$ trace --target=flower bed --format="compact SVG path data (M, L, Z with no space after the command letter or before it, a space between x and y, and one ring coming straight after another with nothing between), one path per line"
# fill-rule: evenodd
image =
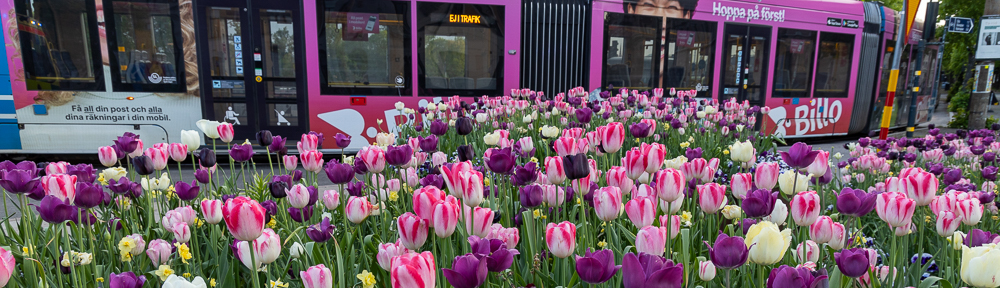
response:
M0 223L0 287L458 287L905 287L998 286L1000 253L996 209L996 131L984 130L943 135L933 128L924 138L876 140L865 137L848 145L850 156L817 151L802 142L777 151L782 140L760 134L757 119L769 110L731 101L698 104L690 91L622 91L592 95L579 87L545 101L541 92L514 89L509 97L455 98L413 109L397 105L400 116L413 120L376 136L376 142L351 157L330 159L317 149L330 140L314 132L302 135L295 155L288 155L285 138L263 131L257 134L258 154L250 142L234 142L231 124L201 120L196 131L182 131L182 143L159 143L146 148L139 135L127 133L97 152L104 171L87 164L0 162L0 184L6 192L5 212L22 211L21 217ZM200 168L173 180L166 172L186 162ZM332 139L339 148L358 140L339 134ZM228 149L228 165L218 165L215 152ZM213 140L207 148L198 149L203 135ZM334 185L319 186L322 176Z

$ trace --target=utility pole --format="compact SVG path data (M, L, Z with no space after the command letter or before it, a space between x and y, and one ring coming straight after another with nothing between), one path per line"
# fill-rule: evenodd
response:
M987 112L990 105L990 90L988 86L985 91L977 91L974 88L969 103L969 129L984 129L987 116ZM985 0L984 16L993 16L1000 15L1000 0ZM983 60L977 59L975 67L982 65L994 65L994 60ZM977 49L984 49L980 45ZM988 77L992 77L992 75L984 75ZM987 81L981 78L980 81ZM980 84L976 83L974 87ZM982 41L980 39L976 41Z
M901 60L901 56L903 52L903 44L907 39L904 27L906 26L906 14L908 3L904 0L903 3L903 9L899 11L900 15L898 23L896 23L898 28L895 34L896 43L893 52L893 62L888 84L888 94L886 99L881 122L879 138L885 140L888 135L888 129L892 115L894 104L898 78L899 76L899 65ZM988 0L991 1L1000 1L1000 0Z

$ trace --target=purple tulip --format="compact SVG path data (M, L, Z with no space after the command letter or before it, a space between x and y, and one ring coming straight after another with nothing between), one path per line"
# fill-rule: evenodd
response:
M103 202L106 193L103 190L101 184L93 184L85 182L77 182L75 186L76 196L73 203L80 208L87 209L98 206Z
M355 172L353 167L349 164L341 164L338 160L335 159L328 161L324 168L326 174L332 183L337 184L342 184L350 182L354 177Z
M521 186L528 185L533 183L537 180L538 174L537 162L530 162L522 166L518 166L514 169L514 173L510 177L513 185L517 186Z
M927 163L929 164L927 168L928 172L929 172L938 176L939 176L944 173L945 168L943 164L939 163Z
M660 256L641 253L638 255L629 253L624 256L622 264L623 271L623 282L622 284L624 288L678 288L682 287L683 277L683 264L674 264L672 261Z
M77 183L81 182L92 183L97 179L97 174L95 168L90 164L78 164L74 165L68 165L66 174L71 175L77 176Z
M267 200L260 203L262 207L263 208L264 208L267 215L276 215L278 210L277 209L277 203L273 200ZM225 199L225 196L223 196L223 199Z
M588 123L591 121L593 114L593 110L589 108L583 108L575 110L575 112L576 118L578 122L583 123ZM574 98L572 99L576 99L578 98Z
M337 135L333 135L333 140L337 145L341 149L348 148L346 147L351 145L351 136L349 136L343 133L337 133Z
M293 181L291 182L299 182L303 177L303 171L301 170L294 170L289 173L289 175Z
M203 184L207 184L209 183L211 179L211 175L209 170L205 168L203 168L195 171L194 176L199 183Z
M588 247L584 257L576 256L576 271L582 281L592 284L601 284L611 279L622 266L620 265L615 265L615 258L614 254L611 250L605 249L592 253Z
M693 149L691 148L686 148L685 155L686 158L691 159L701 158L703 153L703 151L701 147L697 147Z
M353 169L355 174L364 174L368 172L368 169L366 165L363 161L361 157L356 157L354 161Z
M467 239L470 244L472 253L482 260L486 260L487 264L487 270L491 272L500 272L506 270L512 266L514 255L519 255L519 251L515 249L508 249L507 245L503 240L497 239L486 239L473 235Z
M504 148L502 149L492 148L487 151L488 156L484 161L486 165L492 172L500 174L508 174L512 172L515 164L516 159L512 152L511 148Z
M244 162L250 160L255 153L251 145L247 144L237 144L232 147L229 151L231 158L236 162Z
M787 152L784 151L780 152L781 158L786 164L795 169L800 169L808 167L815 159L819 153L819 151L813 151L811 146L801 142L797 142L791 146Z
M744 236L745 235L747 234L751 226L755 225L758 221L754 219L749 218L745 218L740 221L741 228Z
M815 272L811 272L807 267L795 268L785 265L783 265L772 270L767 281L766 288L808 288L827 287L828 276L825 273L825 269ZM868 267L866 263L864 268Z
M532 208L541 205L543 200L543 190L541 186L537 185L530 185L519 188L519 194L520 204L526 208Z
M858 217L863 217L874 209L877 197L879 192L869 193L861 189L854 189L846 187L837 195L837 202L836 206L838 211L843 214Z
M430 174L420 179L419 182L421 186L434 186L440 189L444 189L445 187L443 176L440 175Z
M978 193L977 197L981 203L985 205L994 201L996 196L996 194L992 192L986 191L985 191Z
M36 208L42 220L54 224L61 223L70 220L75 220L77 216L77 212L78 208L69 204L69 203L54 196L49 195L44 197Z
M325 216L320 223L310 226L306 229L306 233L309 238L314 241L322 243L332 239L335 226L330 223L330 218Z
M408 145L400 145L398 146L388 146L385 155L386 163L390 165L398 166L402 166L407 164L413 157L413 148Z
M269 151L274 152L280 152L283 148L288 149L285 147L287 140L285 137L277 136L273 136L270 145L268 146Z
M818 177L814 177L810 179L810 183L822 185L829 184L833 179L832 169L827 169L827 171L822 176Z
M589 176L590 172L590 168L587 156L582 153L579 154L569 155L562 157L564 167L566 175L568 179L573 180L580 179ZM592 181L597 179L591 179Z
M487 261L483 261L471 253L465 255L456 257L453 262L451 269L442 269L443 274L449 283L456 288L473 288L478 287L484 283L488 274Z
M419 146L422 151L427 152L433 152L437 150L439 140L437 136L433 135L429 135L428 137L421 137L423 136L418 137Z
M270 145L273 141L273 137L272 133L268 130L261 130L256 133L255 136L256 139L258 144L259 145L263 148L269 148Z
M725 269L735 269L745 264L748 259L749 251L744 238L736 236L731 237L724 233L720 233L717 238L713 246L709 246L709 252L711 260L717 267ZM709 243L705 241L707 247Z
M994 166L990 166L983 168L981 172L983 178L984 178L991 181L996 181L997 178L998 168Z
M987 152L983 154L983 160L987 162L994 162L996 159L996 153L992 152Z
M109 180L108 189L117 194L127 194L133 189L133 185L138 186L141 190L141 186L137 183L131 182L127 177L123 177L118 180Z
M961 169L955 168L957 169L951 169L944 173L944 175L941 179L941 181L948 185L955 183L959 181L963 178L963 173Z
M305 222L309 220L313 214L313 210L314 210L312 206L307 206L301 209L290 207L286 210L289 214L291 219L296 222L301 223Z
M456 123L455 125L457 134L462 136L467 135L472 132L473 128L473 123L471 118L465 116L461 116L456 119ZM443 135L444 133L440 134Z
M217 158L214 150L206 148L201 148L203 149L198 150L198 157L200 161L199 165L203 167L209 168L215 166L217 162Z
M139 175L143 175L143 176L152 174L154 171L152 160L146 155L142 155L132 158L133 168L135 172Z
M975 155L982 155L986 151L986 147L981 145L977 145L969 148L971 153L972 152Z
M364 182L360 181L354 181L356 182L351 182L347 185L346 189L349 193L349 195L359 197L363 195L364 190L365 186Z
M325 137L324 137L323 133L319 133L314 131L311 131L307 133L309 135L316 136L318 140L317 145L317 147L322 147L324 140Z
M430 123L430 130L431 134L439 136L445 135L447 132L448 128L448 124L439 119L436 119Z
M633 137L638 138L644 138L648 135L651 128L649 124L647 123L642 122L638 122L631 125L630 126L630 132Z
M40 186L39 179L37 179L32 175L32 171L21 169L12 169L2 173L0 173L0 187L11 193L20 194L27 193L33 190L36 185Z
M120 149L125 152L125 154L131 153L135 151L138 147L138 143L139 135L130 132L126 132L121 136L120 136L114 141L116 145Z
M978 229L972 229L965 237L964 242L965 246L972 247L977 247L986 244L991 243L998 235L990 232Z
M834 253L835 260L838 268L843 274L849 277L854 278L860 277L868 272L869 264L868 254L864 248L854 248L850 249L845 249L839 252Z
M176 194L178 198L184 201L189 201L194 199L198 197L199 192L200 188L195 180L190 183L179 181L174 186Z
M475 156L475 153L474 148L470 145L460 145L457 149L457 154L459 161L466 161L473 160Z
M747 194L741 205L742 209L749 218L755 218L764 217L770 215L773 210L778 197L777 193L773 193L769 191L761 189L751 191Z

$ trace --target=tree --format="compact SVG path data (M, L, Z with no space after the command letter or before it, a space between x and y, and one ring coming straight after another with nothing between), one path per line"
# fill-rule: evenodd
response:
M974 50L978 36L980 26L978 22L972 32L967 34L955 33L950 33L947 38L947 43L945 48L944 58L942 64L942 73L948 75L952 79L954 84L964 83L965 72L970 67L966 67ZM939 19L946 19L949 17L965 17L974 19L977 22L983 16L984 10L984 4L983 0L949 0L947 1L942 1L939 11ZM962 85L952 85L951 94L955 94ZM938 29L936 36L940 37L945 29Z

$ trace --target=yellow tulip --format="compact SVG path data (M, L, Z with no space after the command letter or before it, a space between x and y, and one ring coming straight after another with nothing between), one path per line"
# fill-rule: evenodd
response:
M768 221L763 221L751 226L745 238L745 243L749 249L749 259L751 262L763 265L771 265L780 262L790 245L791 233L791 229L780 230L776 224Z
M984 245L972 248L963 245L961 272L961 277L963 281L971 286L978 287L989 287L991 288L1000 286L1000 279L1000 265L994 265L1000 262L1000 251L995 244L984 244Z
M800 174L792 170L789 170L779 175L778 179L780 190L787 195L793 195L799 192L806 191L808 188L809 176ZM794 185L794 191L792 190Z

